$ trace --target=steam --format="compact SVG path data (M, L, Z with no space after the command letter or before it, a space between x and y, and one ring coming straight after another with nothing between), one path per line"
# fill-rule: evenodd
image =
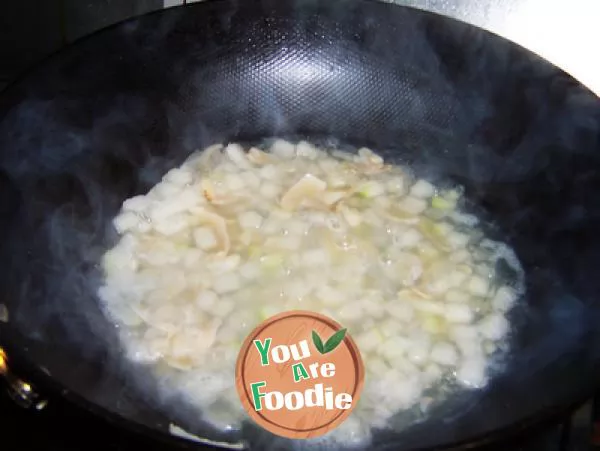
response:
M517 252L527 274L526 308L513 312L517 331L507 372L486 392L451 401L425 422L402 433L407 448L457 440L475 431L482 433L553 403L562 403L584 394L578 387L556 383L596 375L600 352L598 291L600 205L596 193L600 192L600 116L598 99L553 68L504 42L457 23L443 23L427 15L393 6L345 1L335 2L294 2L295 7L273 1L239 3L210 2L150 15L104 34L88 38L13 90L14 98L5 97L4 107L11 107L0 120L0 188L0 211L8 213L0 222L6 241L1 251L0 287L9 310L11 331L24 337L34 359L67 385L96 403L152 426L168 423L155 406L174 401L158 397L155 383L122 363L116 331L105 320L94 297L100 275L96 263L114 239L110 223L124 199L148 190L170 167L179 166L191 152L215 142L253 140L270 136L309 135L315 139L334 138L352 145L367 145L382 152L385 158L405 161L432 177L449 178L467 186L467 195L487 214ZM180 404L170 404L168 418L195 434L199 429L198 413ZM259 434L253 445L276 450L283 442ZM520 407L498 408L507 392L521 398ZM398 437L384 433L374 438L377 449L385 449ZM280 12L287 20L260 17L261 10Z
M52 375L89 399L129 417L138 417L146 401L124 393L115 387L131 387L134 380L151 394L155 392L149 381L142 381L142 373L133 369L120 360L121 353L116 331L105 319L98 305L95 294L102 275L97 266L106 248L114 238L110 220L117 213L123 198L156 182L171 164L169 159L151 155L152 147L140 144L139 130L133 123L144 116L145 99L133 96L115 99L115 108L96 118L91 128L77 127L59 117L64 111L64 99L39 101L30 99L17 106L0 125L4 155L3 169L15 197L19 195L22 201L11 228L6 230L8 237L3 256L7 271L2 276L2 284L11 316L10 325L26 339L18 344L31 348L35 362L50 369ZM87 155L103 148L103 158L93 161Z

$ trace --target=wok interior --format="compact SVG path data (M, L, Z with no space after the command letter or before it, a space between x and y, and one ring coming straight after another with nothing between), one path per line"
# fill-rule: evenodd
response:
M221 141L254 141L273 136L324 141L334 139L349 146L370 146L391 161L409 163L428 177L454 180L466 186L466 193L516 252L527 274L527 294L511 318L516 329L507 366L486 391L458 397L441 406L431 417L399 434L380 434L375 441L384 444L400 439L406 447L427 446L463 440L513 423L548 408L578 400L591 390L597 377L600 342L597 330L600 254L600 219L599 100L564 74L513 45L462 24L401 7L368 2L304 3L250 2L239 5L222 0L150 15L91 37L59 55L17 85L3 98L0 138L2 156L1 203L5 243L2 248L2 301L9 306L10 323L0 331L2 343L16 356L27 346L26 360L45 367L61 385L92 403L140 423L163 429L166 418L149 380L135 376L121 360L116 335L98 308L94 293L99 279L96 263L113 238L109 224L125 198L146 192L169 168L181 164L193 150ZM203 429L184 408L171 404L170 417L196 433Z

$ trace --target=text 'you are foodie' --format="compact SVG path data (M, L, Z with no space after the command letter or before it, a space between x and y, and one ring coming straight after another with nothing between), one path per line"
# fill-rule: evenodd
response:
M260 324L247 338L239 354L236 370L236 386L242 403L252 419L260 426L277 435L295 439L321 436L341 424L349 415L358 400L364 381L364 368L358 349L346 330L330 318L311 312L293 311L277 315Z

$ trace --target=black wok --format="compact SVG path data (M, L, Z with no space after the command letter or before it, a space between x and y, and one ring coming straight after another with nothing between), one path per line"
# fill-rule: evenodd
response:
M124 199L149 189L169 167L180 164L191 151L219 140L253 141L272 136L336 139L347 145L370 145L391 160L410 163L431 177L455 180L465 185L467 196L494 225L494 230L515 249L525 269L527 293L511 317L515 328L505 370L496 375L488 389L449 399L428 417L396 433L377 433L372 449L407 449L471 445L495 439L530 422L541 420L588 397L597 384L600 366L600 104L597 98L567 75L515 45L465 24L411 9L368 1L208 1L148 15L95 34L54 56L4 93L0 103L1 300L9 309L9 323L0 324L0 341L12 372L34 382L37 390L58 394L120 424L163 438L170 420L193 432L219 439L182 400L159 398L151 380L122 360L114 328L102 316L95 298L98 259L111 239L110 221ZM241 434L254 449L285 448L287 444L247 427Z

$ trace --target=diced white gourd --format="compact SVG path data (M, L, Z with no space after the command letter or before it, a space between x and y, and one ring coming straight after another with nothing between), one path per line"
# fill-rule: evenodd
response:
M464 248L468 243L470 239L469 235L467 234L456 232L450 232L446 237L447 242L455 249Z
M124 201L123 206L123 210L129 211L137 213L141 213L147 210L150 206L152 204L152 200L146 196L142 195L138 195L128 199Z
M391 300L387 302L385 307L388 313L394 318L403 322L408 322L412 320L414 316L414 308L408 302L404 302L399 300Z
M496 292L492 300L492 304L495 309L501 312L506 312L512 307L515 302L517 298L517 294L515 290L510 287L506 286L500 286Z
M195 267L199 262L202 258L204 254L200 249L194 248L190 248L185 251L185 255L183 257L183 265L187 268Z
M161 221L179 213L184 212L192 208L198 204L199 195L190 190L182 190L168 202L162 202L154 203L149 212L149 218L153 221Z
M295 145L287 141L278 139L278 140L274 141L270 149L271 152L279 157L286 159L290 159L294 157L296 153Z
M241 266L239 270L241 276L248 280L253 280L259 277L261 270L259 265L254 263L246 263Z
M278 168L274 165L273 164L269 164L264 166L259 169L258 173L261 178L265 180L272 181L276 180L279 176L279 172Z
M399 233L394 237L394 241L402 248L412 248L419 244L423 237L417 230L413 228L408 229Z
M453 212L451 216L452 220L457 223L464 225L468 227L474 227L479 224L479 220L476 216L469 214L465 214L457 212Z
M289 283L286 289L283 290L285 295L293 300L297 300L302 299L306 296L312 291L312 287L303 280L296 280Z
M240 178L243 182L249 189L256 189L260 186L261 180L259 176L254 172L250 171L246 171L248 172L244 172L239 175Z
M329 307L334 306L338 306L344 303L345 299L343 293L329 286L323 286L318 288L315 294L318 300L324 304Z
M456 369L456 377L459 382L468 387L473 388L480 388L486 383L486 368L485 361L481 358L470 358L463 361L463 363Z
M350 321L354 321L359 319L362 317L363 313L359 306L355 303L345 305L339 310L338 314L340 319Z
M357 210L351 208L345 207L341 207L340 211L345 220L350 227L355 227L359 226L362 222L362 218L360 214Z
M130 273L138 269L139 264L136 258L134 258L132 252L125 246L122 243L106 253L103 259L103 263L105 270L111 274L116 274L123 271L127 273Z
M238 220L241 227L247 229L256 229L261 227L263 221L263 217L258 213L254 211L245 211L239 215Z
M451 288L446 292L444 297L447 302L458 303L464 303L468 302L471 297L471 295L459 289Z
M237 167L241 168L248 169L252 166L247 157L242 146L234 143L230 143L225 149L225 153L229 158Z
M402 326L396 322L396 319L388 318L381 323L377 326L381 334L385 338L389 338L398 335L401 330L402 330Z
M386 313L386 309L384 309L384 303L382 298L375 297L372 297L361 300L361 305L362 309L368 316L377 320L382 318Z
M275 184L270 182L266 182L262 183L259 189L260 195L269 200L275 199L278 195L279 195L280 191L279 187Z
M193 174L189 170L181 169L172 169L164 176L163 180L174 185L181 186L189 184L193 182Z
M509 325L507 319L503 315L499 314L492 314L482 320L479 325L479 329L482 335L487 338L491 340L496 340L500 339L505 336L509 329Z
M453 337L455 341L477 341L478 331L477 327L473 326L465 325L454 325L451 330L450 333Z
M458 341L456 343L457 347L464 358L482 358L483 354L484 354L479 337L475 340L467 341L466 340Z
M458 249L451 254L453 255L450 255L449 260L454 263L461 263L469 261L471 259L471 255L468 250L464 249Z
M400 176L396 176L392 179L386 182L386 187L387 191L392 194L397 195L402 195L406 193L406 188L404 179Z
M391 337L383 342L376 350L389 362L394 366L394 361L404 355L408 352L412 352L410 350L411 343L407 343L407 341L401 337Z
M210 271L215 274L222 274L236 270L240 266L241 258L239 254L233 254L227 256L223 258L212 261L207 265Z
M381 195L385 193L385 186L378 182L374 181L370 181L364 183L357 188L357 191L360 196L367 198L374 198Z
M356 341L359 348L361 352L365 353L369 353L373 351L379 347L382 342L382 338L378 332L374 329L365 332L360 335L356 337Z
M422 199L432 197L435 193L435 187L429 182L420 178L411 188L410 191L410 195Z
M405 212L413 215L417 215L421 213L427 209L427 203L425 200L412 196L408 196L399 201L397 205L399 209L403 210Z
M246 186L244 179L238 174L227 174L224 179L224 185L228 191L233 192L238 192L244 189Z
M117 216L113 221L113 225L119 234L122 234L136 227L140 221L139 217L134 213L130 211L125 211Z
M162 354L157 347L152 345L154 343L140 339L136 339L128 342L126 349L127 355L131 360L138 363L147 364L155 363L161 358Z
M438 342L432 347L430 357L432 361L439 364L448 366L453 365L457 362L458 356L455 348L450 343L444 342Z
M426 367L423 372L423 376L426 383L433 383L441 378L442 374L442 370L440 366L434 363L429 363Z
M173 198L179 194L181 190L181 187L172 183L164 181L154 187L149 194L162 200L166 200L170 198Z
M303 265L310 267L315 266L320 266L325 267L329 265L330 259L329 255L325 249L314 249L306 251L302 254L302 261Z
M429 360L431 347L429 341L423 337L418 338L414 338L412 343L410 347L407 352L408 360L416 364L421 364L425 363Z
M235 143L192 154L185 164L169 171L149 193L128 198L112 224L122 236L119 244L105 254L102 262L106 280L97 293L109 317L117 323L129 359L149 364L163 360L156 373L204 411L216 412L210 420L222 427L238 426L245 414L235 394L234 381L224 376L234 371L240 344L258 322L283 311L297 309L321 312L347 327L362 354L368 375L359 407L334 433L320 439L334 445L369 438L369 427L386 426L391 416L420 402L424 410L432 399L423 397L423 390L439 382L446 372L453 371L457 382L467 387L483 387L487 381L486 366L492 352L506 351L506 338L510 330L505 314L515 304L518 291L509 285L495 288L494 264L502 256L519 272L520 265L508 247L484 238L470 247L471 228L479 219L456 210L461 190L438 192L434 185L423 179L412 180L410 169L385 167L383 159L368 148L359 149L357 154L333 150L331 155L309 143L276 140L268 153L254 148L247 152ZM488 315L475 322L476 312Z
M312 440L322 440L330 445L323 448L327 448L338 447L340 444L342 447L355 448L371 441L371 433L369 425L364 423L359 419L351 415L338 426L325 436Z
M206 290L200 292L197 297L195 303L198 307L205 311L209 311L216 305L219 300L218 295L214 291Z
M212 312L217 317L223 318L232 312L235 307L235 303L229 299L222 299L213 307Z
M436 301L423 300L415 303L414 308L419 311L429 313L440 315L445 315L445 306L443 303Z
M473 275L468 282L467 286L470 293L477 296L484 296L488 293L489 287L489 281L482 277L477 275Z
M318 152L316 148L312 145L304 141L302 141L297 144L296 149L296 155L299 157L307 158L312 160L318 158Z
M365 369L376 376L375 377L388 371L389 367L387 363L382 359L377 357L370 357L368 361L369 362L368 367Z
M199 227L194 230L193 235L194 241L197 247L205 251L213 249L218 246L218 241L216 235L210 227L202 226L204 227Z
M148 220L143 219L139 221L137 225L136 232L141 233L139 234L144 234L148 232L152 229L152 223Z
M297 236L286 235L288 236L280 236L272 237L268 238L265 242L265 246L270 249L276 249L279 251L293 251L298 249L301 245L301 238Z
M218 294L230 293L239 289L241 285L241 281L238 275L235 273L230 272L230 273L221 274L216 276L213 283L213 287L214 291Z
M474 312L470 306L466 304L454 303L450 303L445 305L445 311L444 315L449 322L458 323L469 323L473 320L474 316Z
M189 226L189 220L187 216L183 214L178 214L169 217L169 218L154 222L153 226L154 230L162 235L169 236L175 235L185 229Z

